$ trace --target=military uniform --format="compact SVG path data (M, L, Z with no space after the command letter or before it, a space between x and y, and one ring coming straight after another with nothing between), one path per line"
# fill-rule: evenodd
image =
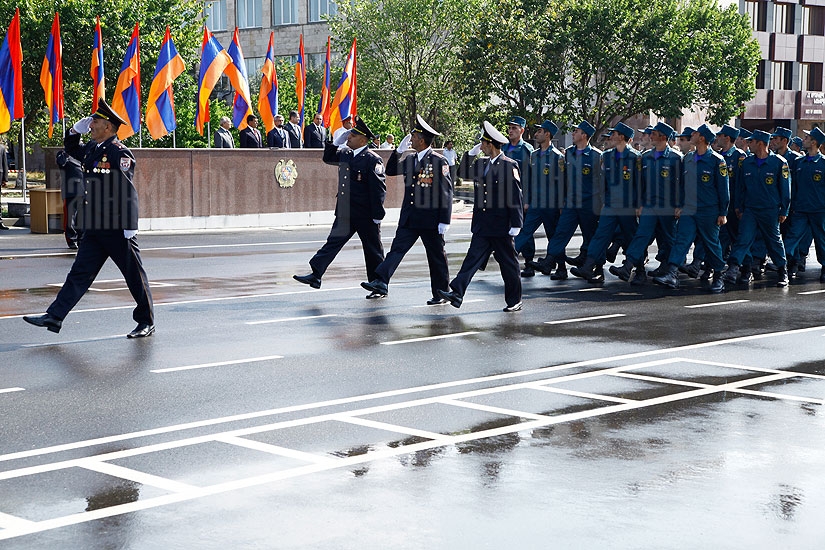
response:
M69 248L76 249L80 234L77 224L79 202L83 199L84 190L83 181L83 169L80 161L69 155L64 151L59 151L56 156L56 161L62 172L61 185L61 195L63 199L63 224L64 236Z

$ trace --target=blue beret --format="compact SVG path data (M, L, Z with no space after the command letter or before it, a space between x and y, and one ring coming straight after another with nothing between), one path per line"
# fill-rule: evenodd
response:
M696 129L696 131L705 138L708 144L712 143L716 139L716 134L707 124L703 124Z
M761 130L755 130L749 139L751 140L762 141L766 144L769 144L771 136L769 133Z
M818 127L814 127L813 129L809 131L805 130L804 132L809 135L810 135L812 139L816 140L820 146L825 143L825 132Z
M774 133L770 137L780 137L788 139L792 138L792 134L791 130L783 127L776 127Z
M517 125L523 128L526 126L526 120L522 117L518 116L514 116L510 118L510 120L506 123L509 125Z
M590 123L585 120L580 123L577 127L580 130L584 132L589 136L592 137L595 132L595 127L593 127Z
M533 125L536 128L540 128L550 133L553 137L557 133L559 129L556 124L549 120L545 120L540 124Z
M740 133L738 129L726 124L722 128L716 135L724 135L728 137L733 140L737 139Z

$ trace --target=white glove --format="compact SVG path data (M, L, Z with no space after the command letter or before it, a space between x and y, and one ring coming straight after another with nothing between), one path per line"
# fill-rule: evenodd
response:
M380 224L382 220L373 219L373 221L376 225L380 225Z
M449 230L450 226L449 224L439 223L438 226L438 232L440 235L444 235Z
M124 236L126 239L130 239L135 236L137 235L138 231L136 230L124 230L123 232Z
M346 130L339 133L339 135L333 139L333 144L339 147L346 144L348 138L352 130Z
M399 154L403 154L405 152L410 148L411 140L411 134L407 134L402 140L396 149Z
M517 236L520 232L521 228L515 227L511 227L508 232L508 234L512 237L513 237Z
M89 132L91 123L93 119L89 116L82 119L78 121L74 124L72 128L76 133L81 134L85 134Z
M474 146L468 153L469 157L474 157L478 156L481 152L481 144L480 142Z

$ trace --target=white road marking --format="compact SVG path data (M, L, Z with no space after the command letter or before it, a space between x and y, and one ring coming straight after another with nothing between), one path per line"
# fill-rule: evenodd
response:
M427 337L409 339L384 342L379 343L382 345L394 345L418 342L451 338L457 337L461 337L469 335L478 334L478 331L467 331L465 332Z
M5 393L9 393L14 392L23 391L26 389L19 387L9 387L11 388L0 389L0 394Z
M617 373L612 373L609 375L613 376L637 380L657 383L662 384L677 385L698 388L703 388L712 387L712 385L674 379L670 379L661 377L637 374L633 373L624 373L621 372Z
M598 292L605 291L606 289L599 287L592 287L594 288L589 288L579 289L578 292Z
M49 454L173 432L289 413L360 402L455 387L487 383L554 372L578 367L591 366L652 356L669 354L777 337L803 334L822 331L825 326L812 327L730 338L667 348L650 350L528 370L413 387L343 398L234 415L108 436L0 455L0 462ZM556 378L551 380L527 383L522 387L550 383ZM671 358L640 365L642 366L672 362ZM518 389L517 385L509 385L506 389ZM797 377L801 373L792 373Z
M337 317L337 314L324 314L322 315L308 316L287 318L267 320L257 321L251 321L244 323L247 325L256 325L276 323L303 320L324 318L333 317Z
M563 320L549 321L543 323L547 324L551 324L549 325L572 323L588 321L606 319L624 317L627 315L625 314L611 314L607 315L589 317L569 319Z
M32 344L25 344L20 347L27 348L47 347L91 342L115 339L122 339L126 337L125 333L124 334L114 335L83 339L56 342Z
M533 420L542 420L548 416L521 411L514 410L498 407L485 405L457 399L444 399L439 402L444 404L477 410L505 416L510 416L518 418L525 418Z
M82 468L100 473L133 481L141 484L156 487L168 491L177 493L190 492L198 488L192 485L187 484L120 466L104 462L96 461L88 461L80 464Z
M786 394L757 390L750 390L742 388L742 389L729 390L732 391L730 392L762 397L768 397L783 400L787 400L825 405L825 399L819 398L797 396Z
M745 299L739 299L741 300L736 300L716 302L684 306L686 308L690 309L711 307L729 305L735 304L746 303L750 301Z
M307 462L319 464L327 464L337 461L338 459L331 457L300 451L245 438L227 435L214 438L215 441L276 455L301 460Z
M423 305L409 306L413 309L422 308L432 308L442 306L450 306L449 302L443 304L429 305L427 304ZM473 299L471 300L466 300L462 302L463 304L483 302L487 300L481 299Z
M801 295L809 295L816 294L825 293L825 290L814 290L816 291L812 291L800 292L797 294Z
M533 389L543 391L576 397L595 400L599 400L618 403L631 403L637 401L636 400L586 392L577 391L550 386L538 385L530 389Z
M432 440L442 440L448 437L442 434L383 422L367 419L355 416L342 416L336 419L337 421L388 431L420 437Z
M154 373L165 373L214 367L221 366L235 365L266 361L270 360L283 358L283 356L277 355L273 355L271 356L267 356L236 360L231 360L219 362L199 364L186 366L152 370L149 372Z
M31 528L35 522L0 512L0 529L29 528Z
M89 291L100 292L129 291L128 286L105 288L95 288L94 285L88 288ZM149 283L149 287L153 288L162 287L174 287L179 285L171 283L151 281ZM107 280L95 281L95 283L120 282L125 283L125 281L121 279L122 280ZM47 286L62 288L64 283L47 283Z

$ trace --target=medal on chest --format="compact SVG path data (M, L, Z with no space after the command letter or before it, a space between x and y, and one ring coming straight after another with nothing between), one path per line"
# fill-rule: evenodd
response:
M111 172L110 168L111 168L106 155L104 155L99 162L95 162L93 166L94 166L92 171L96 173L103 173L107 174Z
M421 169L418 174L417 178L417 182L420 187L431 187L433 180L433 168L432 164L425 164Z

